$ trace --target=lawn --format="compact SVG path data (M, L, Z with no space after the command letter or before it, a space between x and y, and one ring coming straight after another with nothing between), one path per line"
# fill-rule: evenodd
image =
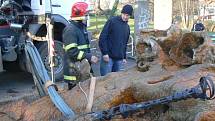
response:
M105 17L106 16L99 16L96 21L96 17L92 16L90 18L90 26L88 28L89 31L96 32L100 32L102 29L104 25L107 20ZM134 32L134 19L129 19L129 23L131 31L132 36Z

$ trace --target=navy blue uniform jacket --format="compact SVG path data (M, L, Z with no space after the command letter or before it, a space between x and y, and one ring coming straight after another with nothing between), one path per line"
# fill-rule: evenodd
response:
M83 25L80 21L80 23L72 21L70 21L70 24L64 28L63 35L63 41L65 46L68 46L73 44L75 46L72 46L67 50L65 54L65 58L71 59L73 61L79 61L85 58L90 62L92 54L90 52L89 42L88 35L85 25ZM80 51L82 51L84 52L80 59L77 59L78 54L79 56Z
M115 16L117 17L113 17L107 21L100 35L99 40L99 46L101 51L103 55L107 55L107 54L113 59L119 60L122 59L126 59L126 51L127 43L129 38L130 32L130 28L127 22L123 21L121 17L122 16Z

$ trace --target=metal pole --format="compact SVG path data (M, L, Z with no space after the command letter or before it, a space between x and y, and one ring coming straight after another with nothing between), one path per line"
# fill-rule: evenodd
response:
M54 70L54 52L55 54L54 50L54 46L53 31L53 22L51 18L52 13L52 9L51 4L52 4L51 0L49 0L50 7L47 11L46 9L46 21L47 33L48 47L49 51L48 49L49 55L49 60L51 72L51 81L53 82L55 81Z
M131 46L132 51L131 49L132 53L132 58L134 55L134 40L132 36L130 36L131 40L132 48Z
M54 46L53 33L52 35L53 31L53 26L51 20L51 14L48 14L47 17L47 21L46 19L47 23L47 28L48 32L47 30L48 43L49 55L49 60L51 71L51 79L53 83L55 79L54 72L54 52L55 54L54 50Z

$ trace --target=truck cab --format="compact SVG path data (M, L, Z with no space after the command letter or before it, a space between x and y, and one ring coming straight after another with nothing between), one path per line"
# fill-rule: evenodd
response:
M73 0L36 0L0 0L2 6L7 2L11 1L21 6L24 11L17 13L16 17L13 17L15 23L18 21L19 25L20 24L19 20L16 20L16 18L31 18L32 22L28 23L28 32L37 37L45 38L47 34L47 29L45 21L46 14L50 12L53 22L53 33L55 44L55 55L54 60L55 64L54 72L57 80L61 80L63 76L63 52L62 33L64 28L69 22L71 10L72 5L76 2L78 2L78 0L73 1ZM3 66L4 70L12 71L16 70L13 66L19 64L19 66L22 70L29 71L26 67L26 62L22 52L23 51L19 45L24 41L19 40L22 33L20 30L16 30L10 27L11 23L6 20L1 19L3 17L0 17L0 38L1 55L0 62L1 66L0 71L4 71L1 69ZM48 47L47 40L41 40L33 39L32 41L37 48L46 69L50 72L49 60ZM6 59L5 55L9 55ZM13 48L12 50L8 49L9 48Z

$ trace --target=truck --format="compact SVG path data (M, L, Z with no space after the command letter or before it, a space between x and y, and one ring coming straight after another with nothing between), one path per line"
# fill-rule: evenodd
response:
M45 0L1 0L0 3L1 7L0 18L0 61L0 72L5 71L3 70L10 71L17 71L22 70L26 71L31 72L30 67L28 67L28 63L26 58L24 52L23 44L25 43L22 37L24 31L28 33L29 36L31 36L32 42L37 49L40 55L45 67L47 71L51 74L51 70L49 60L48 45L46 36L47 34L47 24L45 23L46 15L47 13L51 13L51 18L53 26L53 35L55 52L54 59L54 74L56 80L62 80L63 74L63 52L62 33L64 28L69 22L72 4L78 1L58 0L53 0L49 3ZM20 27L21 24L24 27ZM22 29L26 27L28 29Z
M51 0L0 0L0 72L7 71L19 71L21 70L29 72L32 74L35 84L40 96L45 96L48 94L55 105L62 113L65 117L69 118L73 118L75 115L73 109L68 106L57 92L57 88L54 82L55 80L62 79L63 75L63 52L62 33L65 26L69 24L68 17L71 11L63 14L61 13L56 13L55 7L65 9L63 5L57 4L62 2L61 0L53 0L53 4ZM54 52L51 55L50 48L54 48ZM49 63L51 59L53 63ZM50 78L54 75L55 78ZM68 2L65 4L69 4ZM72 2L70 5L72 6Z

